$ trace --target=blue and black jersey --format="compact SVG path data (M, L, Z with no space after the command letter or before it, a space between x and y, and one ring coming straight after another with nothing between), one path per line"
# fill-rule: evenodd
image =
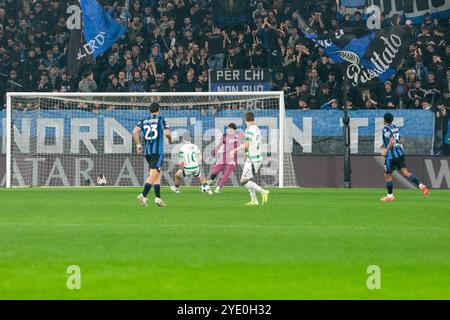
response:
M155 114L151 114L150 116L140 121L136 126L142 129L144 136L145 141L144 152L144 156L153 155L164 155L164 135L163 131L168 128L166 121L162 116Z
M382 131L382 135L383 143L384 147L387 148L389 144L391 138L394 139L395 143L392 149L390 149L386 156L386 159L397 159L403 157L405 154L401 146L400 145L400 136L398 128L393 124L388 124L390 125L385 125Z

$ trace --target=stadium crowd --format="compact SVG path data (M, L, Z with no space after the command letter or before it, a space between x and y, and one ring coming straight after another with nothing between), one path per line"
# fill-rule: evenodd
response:
M264 0L252 1L251 24L232 28L221 28L214 25L210 0L100 0L105 9L118 20L127 25L127 33L105 54L92 61L77 75L70 77L66 70L69 34L66 27L67 7L79 1L59 0L0 0L0 94L10 91L65 92L153 92L208 91L208 69L231 68L270 68L272 72L273 90L285 90L287 109L303 109L338 108L343 105L341 73L323 51L304 37L298 26L299 11L316 31L328 32L344 26L364 25L364 14L358 11L353 15L338 15L336 1ZM346 103L352 109L432 108L440 117L447 117L447 109L450 105L450 62L449 19L442 21L426 16L423 24L415 25L396 16L389 20L382 17L382 25L407 24L411 31L412 42L395 77L377 88L360 92L350 88Z

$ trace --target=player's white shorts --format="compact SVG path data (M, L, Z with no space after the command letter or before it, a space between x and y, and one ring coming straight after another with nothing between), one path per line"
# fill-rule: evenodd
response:
M183 171L183 175L184 177L189 176L200 177L201 175L201 171L200 167L198 167L194 169L186 169L186 167Z
M255 177L262 165L262 162L260 162L252 163L248 158L245 162L241 179L248 180L254 179Z

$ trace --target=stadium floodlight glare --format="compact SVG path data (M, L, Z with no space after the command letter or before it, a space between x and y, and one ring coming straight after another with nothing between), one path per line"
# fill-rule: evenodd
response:
M161 113L167 120L176 142L187 131L191 132L194 142L202 148L205 174L218 158L211 158L211 152L230 122L235 122L240 131L245 129L244 112L251 111L255 112L256 123L262 130L263 142L261 146L264 162L258 179L262 185L283 187L297 186L292 158L292 140L289 136L283 92L268 92L134 93L29 93L9 92L7 96L6 118L2 126L2 143L6 156L6 177L3 183L7 187L36 186L85 186L94 185L97 177L103 175L110 186L126 186L141 185L147 172L146 164L142 156L137 154L130 134L137 122L148 115L148 107L153 101L161 104ZM166 145L163 172L163 185L171 185L176 167L177 145ZM244 153L239 156L239 166L231 180L231 185L237 185L244 161Z

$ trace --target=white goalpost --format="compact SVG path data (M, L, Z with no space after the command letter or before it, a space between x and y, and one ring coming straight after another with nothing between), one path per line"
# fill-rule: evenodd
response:
M149 114L148 108L153 101L161 104L161 115L165 117L176 143L186 130L191 134L194 143L199 146L203 154L203 170L206 177L220 155L212 155L228 124L234 122L241 131L245 131L244 112L251 111L255 112L256 123L261 129L263 139L261 148L264 160L257 179L262 185L284 188L297 186L292 156L292 140L288 134L283 92L247 92L152 93L10 93L6 97L7 107L1 118L2 150L5 156L5 175L1 184L6 187L77 186L95 186L96 177L103 175L110 186L141 186L149 169L142 155L136 153L131 133L135 125ZM176 167L179 144L170 145L166 144L163 171L163 185L171 185ZM228 185L238 185L245 159L242 153L238 158L238 165Z

